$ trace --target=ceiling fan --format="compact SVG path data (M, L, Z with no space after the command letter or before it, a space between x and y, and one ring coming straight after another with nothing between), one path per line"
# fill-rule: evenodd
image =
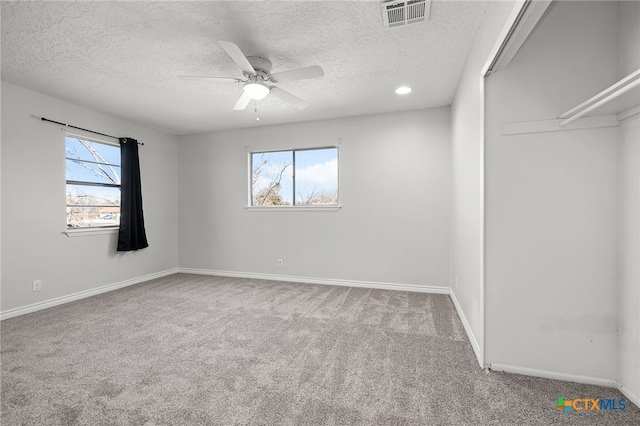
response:
M275 73L271 74L272 64L268 59L256 56L245 56L237 45L228 41L218 41L218 43L242 70L244 78L205 76L178 76L182 78L204 78L231 81L237 83L243 83L243 93L232 109L237 110L244 110L251 100L260 100L270 94L298 108L303 109L309 106L307 102L288 92L273 85L284 82L325 76L322 68L316 65L303 68Z

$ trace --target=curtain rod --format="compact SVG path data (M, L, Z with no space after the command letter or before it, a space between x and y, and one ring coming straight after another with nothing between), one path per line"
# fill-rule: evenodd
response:
M106 134L79 127L60 122L59 122L45 118L46 117L41 117L41 120L53 123L80 130L95 134L112 138L120 140L121 138ZM144 143L142 142L138 142L139 145L144 145Z

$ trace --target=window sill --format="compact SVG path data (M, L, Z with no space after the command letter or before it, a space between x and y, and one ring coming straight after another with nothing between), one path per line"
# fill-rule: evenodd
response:
M309 206L249 206L245 207L246 210L251 211L316 211L336 211L340 210L342 206L338 205L313 205Z
M71 228L61 232L70 238L81 237L95 235L113 234L118 233L119 227L98 227L94 228Z

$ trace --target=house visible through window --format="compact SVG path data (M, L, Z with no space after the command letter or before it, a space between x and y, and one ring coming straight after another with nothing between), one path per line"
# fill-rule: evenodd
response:
M66 194L67 228L110 227L119 226L121 193L120 191L121 161L119 145L104 143L68 135L65 139L66 151Z
M251 202L253 206L338 205L338 149L334 147L326 148L261 152L251 153Z

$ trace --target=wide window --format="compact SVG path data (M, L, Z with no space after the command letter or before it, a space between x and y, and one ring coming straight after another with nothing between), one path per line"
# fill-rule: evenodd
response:
M69 135L65 138L66 150L66 194L67 228L112 227L119 225L121 192L120 191L121 161L119 145L114 145Z
M261 152L251 153L251 205L256 206L299 206L322 205L338 205L338 149L334 147L324 148Z

